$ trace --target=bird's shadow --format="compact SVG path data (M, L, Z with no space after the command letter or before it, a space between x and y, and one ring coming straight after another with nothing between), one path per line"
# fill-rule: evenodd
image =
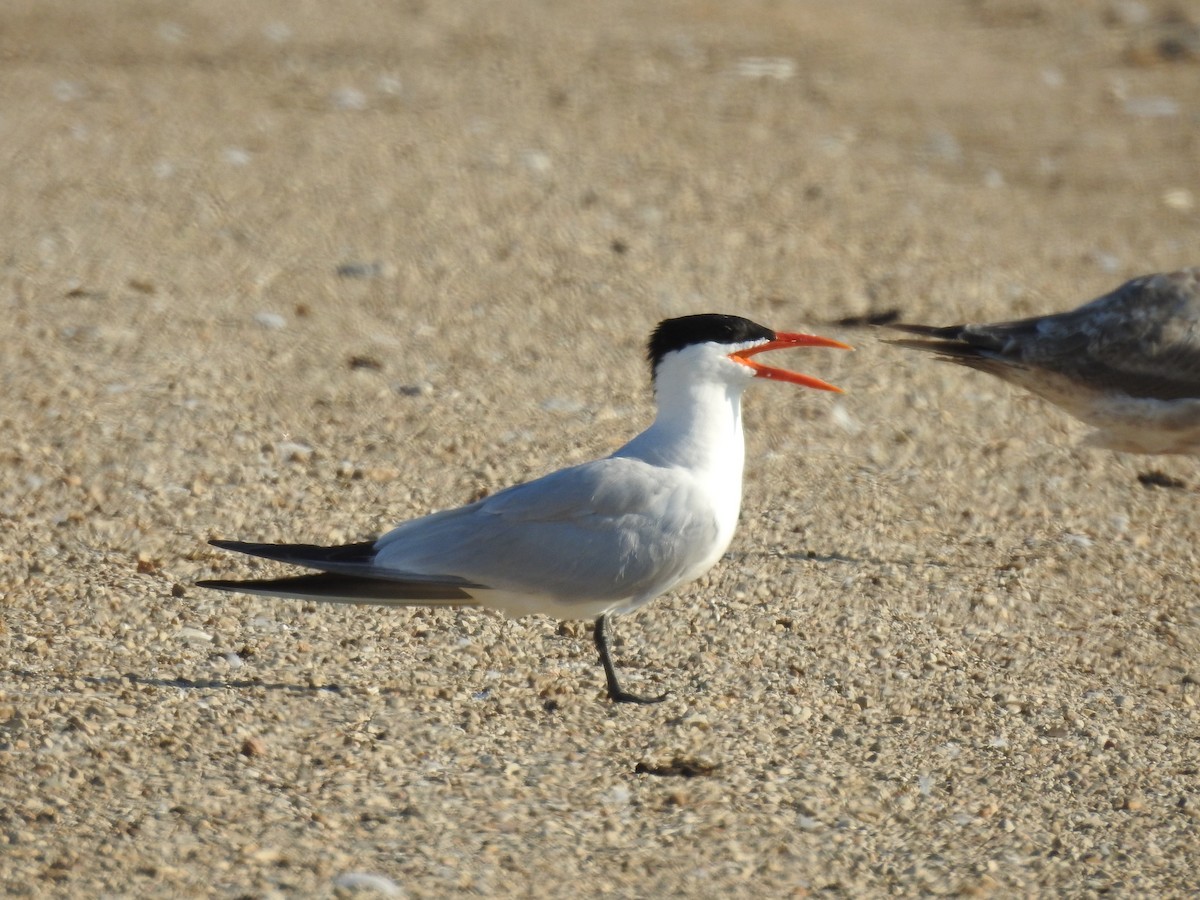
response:
M944 568L965 567L961 564L931 559L888 559L874 556L860 557L835 552L829 553L818 553L814 551L794 551L790 552L776 551L765 554L755 551L728 553L725 558L729 560L751 561L756 558L766 555L798 562L807 562L821 564L844 564L863 567L867 566L874 567L892 566L905 567L925 567Z
M93 685L110 687L125 684L134 684L162 688L171 688L189 690L235 690L258 689L306 694L332 693L337 694L352 693L354 688L339 684L306 685L281 682L270 682L254 678L249 679L191 678L162 678L142 676L132 673L110 676L80 675L68 675L57 673L40 673L25 669L5 669L7 674L24 680L46 679L66 684L81 681ZM391 693L393 689L381 689L378 693Z

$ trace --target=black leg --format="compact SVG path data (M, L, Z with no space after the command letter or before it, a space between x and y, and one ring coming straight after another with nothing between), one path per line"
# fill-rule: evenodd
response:
M609 646L610 614L604 614L595 621L594 635L595 643L606 675L609 699L618 703L655 704L663 701L668 697L667 693L652 697L638 695L624 690L620 685L616 671L610 655Z

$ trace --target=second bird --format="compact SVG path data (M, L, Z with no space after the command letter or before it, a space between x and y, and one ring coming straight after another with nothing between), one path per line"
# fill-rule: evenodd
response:
M662 321L648 342L658 415L650 427L608 457L563 469L467 505L405 522L374 541L338 546L212 541L214 546L317 570L312 574L253 581L202 581L199 586L227 591L345 603L402 606L483 606L515 615L546 614L561 619L594 619L594 638L613 702L652 703L666 697L637 695L621 687L609 650L610 619L706 573L722 556L734 533L740 507L744 458L741 397L755 378L778 380L823 390L838 389L818 379L762 364L751 358L765 351L806 346L850 349L843 343L811 335L779 332L734 315L703 314Z
M897 324L889 327L919 335L923 339L901 339L890 343L938 354L943 359L992 374L1045 398L1095 429L1086 442L1101 448L1147 454L1200 454L1200 267L1132 279L1115 290L1072 311L999 323L938 326Z

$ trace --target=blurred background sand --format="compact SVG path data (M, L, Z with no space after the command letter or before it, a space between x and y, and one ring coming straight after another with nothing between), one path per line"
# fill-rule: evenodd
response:
M1191 460L1149 460L1078 449L1079 425L998 382L881 344L875 331L832 323L895 311L912 322L994 319L1069 308L1138 274L1200 263L1200 20L1189 5L1151 0L966 0L815 2L90 2L10 0L0 12L0 800L0 882L10 895L765 896L923 894L1185 895L1194 891L1200 748L1195 467ZM253 566L205 546L211 536L326 542L366 538L399 521L613 449L652 415L642 344L659 318L703 310L739 313L781 329L808 328L856 344L856 354L809 351L787 363L845 387L838 398L766 384L747 398L748 470L741 531L709 577L621 621L617 656L632 688L675 690L661 708L616 708L605 701L587 625L460 611L341 609L197 591L194 578L251 573ZM1135 477L1154 470L1182 486L1146 488Z

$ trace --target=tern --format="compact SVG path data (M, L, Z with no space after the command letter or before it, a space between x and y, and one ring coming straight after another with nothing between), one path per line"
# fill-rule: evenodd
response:
M934 353L943 359L989 373L1044 398L1095 429L1085 440L1086 445L1119 451L1148 454L1200 454L1200 266L1169 273L1150 274L1127 281L1113 291L1068 312L990 324L966 324L942 327L896 323L887 326L924 337L888 342Z
M594 619L593 637L607 681L608 696L613 702L656 703L668 695L642 696L622 688L609 650L611 619L704 574L720 559L733 537L740 508L745 453L740 398L754 379L776 380L827 391L840 390L819 379L762 364L752 357L767 351L797 347L851 348L846 344L814 335L777 332L739 316L701 314L665 320L654 331L647 346L658 413L647 429L607 457L556 471L463 506L407 521L373 541L331 546L212 540L213 546L312 569L317 573L263 580L198 582L198 586L220 590L339 603L397 606L480 606L514 615L545 614L561 619Z

